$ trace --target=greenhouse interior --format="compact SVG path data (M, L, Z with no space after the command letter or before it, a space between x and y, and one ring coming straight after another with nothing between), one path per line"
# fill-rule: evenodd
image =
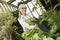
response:
M0 40L60 40L60 0L0 0Z

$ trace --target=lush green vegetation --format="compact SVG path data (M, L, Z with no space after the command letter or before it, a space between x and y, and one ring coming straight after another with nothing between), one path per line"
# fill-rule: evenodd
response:
M6 39L7 40L7 39L11 40L11 35L14 30L13 31L14 27L12 27L12 23L16 21L16 19L11 12L6 12L8 13L0 13L0 40L2 39L5 40Z
M24 35L20 34L15 30L19 28L15 26L12 26L13 22L16 22L16 19L18 15L17 14L16 12L12 14L12 12L9 11L6 13L3 12L3 13L0 13L0 40L60 40L60 10L55 9L57 6L55 5L55 7L46 11L43 10L41 2L39 0L36 0L36 3L33 9L33 11L36 10L36 8L41 7L42 10L42 16L39 16L39 19L36 19L36 18L30 18L28 20L26 20L27 23L31 25L35 25L36 27L33 30L29 30L29 32L27 31L28 34L24 34ZM46 26L44 27L51 28L48 30L47 31L44 31L41 29L41 26L42 26L42 28L45 28L42 26L42 24L44 21L47 21L48 22L48 24L44 23L49 26L48 27ZM60 3L58 3L58 6L60 6ZM46 2L50 2L50 0ZM18 31L20 31L19 29ZM35 24L36 24L36 25ZM40 25L41 25L41 26Z

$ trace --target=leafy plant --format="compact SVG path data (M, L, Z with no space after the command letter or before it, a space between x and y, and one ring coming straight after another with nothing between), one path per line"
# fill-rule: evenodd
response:
M36 22L32 22L35 23L36 25L41 24L43 21L47 21L49 26L50 26L50 30L47 31L45 32L40 29L39 29L40 26L36 26L36 28L31 31L31 33L29 32L30 34L27 35L26 33L23 37L25 40L59 40L59 37L60 37L60 30L59 30L60 29L60 10L57 10L53 8L53 9L51 9L47 11L42 10L42 16L41 15L39 19L38 18ZM40 5L40 2L37 2L38 0L36 0L38 6ZM47 4L51 0L47 1ZM35 7L33 8L34 11L34 8L35 8L36 11L36 8ZM27 23L30 24L31 22ZM36 24L36 22L38 23ZM30 19L29 19L30 20ZM37 22L38 21L38 22Z
M8 40L12 39L10 37L12 33L13 30L12 23L16 21L16 19L11 12L6 12L8 13L0 13L0 39L7 40L8 37Z

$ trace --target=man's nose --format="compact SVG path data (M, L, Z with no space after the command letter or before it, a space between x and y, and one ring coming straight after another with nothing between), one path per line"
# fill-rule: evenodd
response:
M25 10L26 12L26 9L22 9Z

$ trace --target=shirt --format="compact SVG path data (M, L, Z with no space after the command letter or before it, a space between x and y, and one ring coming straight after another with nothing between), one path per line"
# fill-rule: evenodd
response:
M28 15L24 16L22 14L20 18L18 18L18 20L19 22L23 28L33 29L35 26L34 25L30 25L24 21L30 17Z

